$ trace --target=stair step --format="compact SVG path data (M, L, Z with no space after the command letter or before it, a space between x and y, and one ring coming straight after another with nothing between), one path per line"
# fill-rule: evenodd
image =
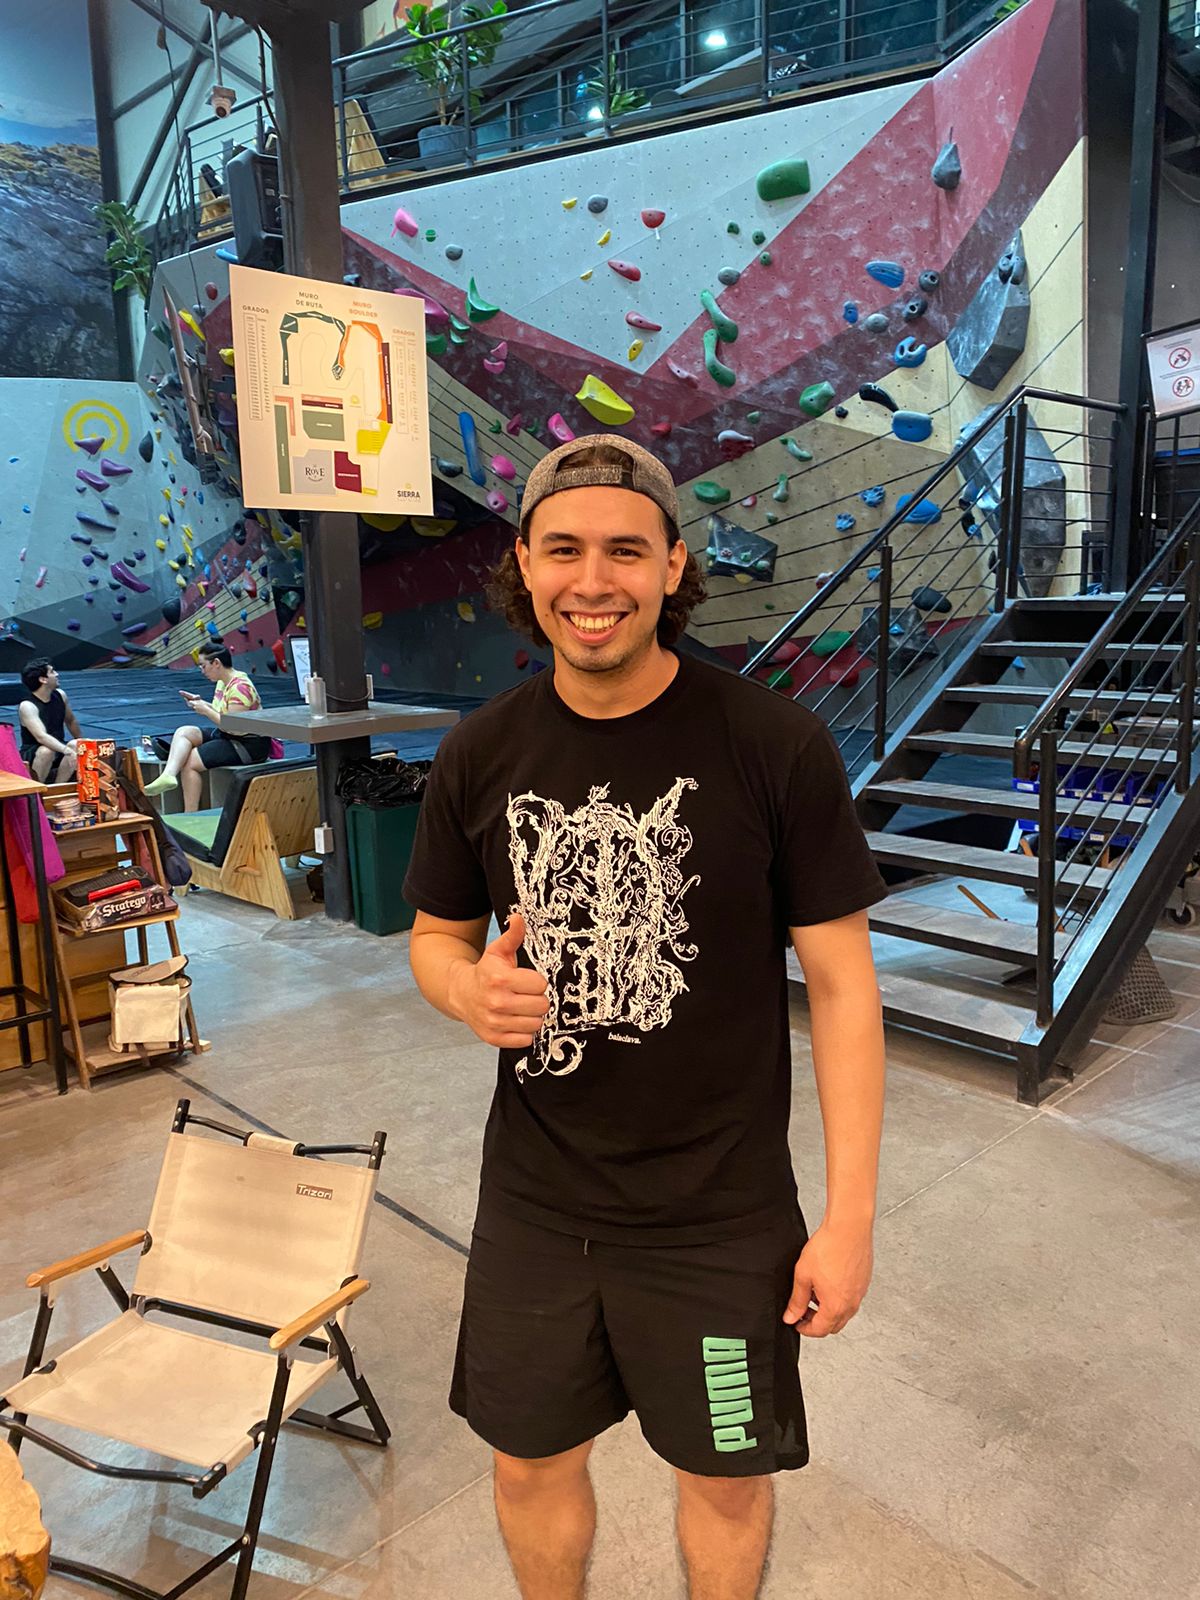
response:
M1120 745L1099 744L1089 748L1088 742L1066 739L1058 744L1058 756L1065 760L1084 756L1086 766L1139 770L1169 770L1176 762L1178 752L1166 747L1149 747L1144 750L1134 744ZM905 748L986 758L1011 759L1014 743L1012 736L936 730L907 736L904 742Z
M976 912L959 911L921 901L901 892L869 909L869 922L873 932L1023 966L1032 965L1037 959L1037 926L1016 923ZM1061 954L1067 943L1066 935L1055 935L1055 954Z
M924 837L868 831L865 837L877 863L909 867L947 875L1034 888L1037 881L1038 863L1035 857ZM1057 864L1056 881L1061 888L1080 889L1080 899L1092 900L1101 896L1114 870L1081 864L1066 866Z
M948 701L983 704L1039 705L1052 691L1053 685L965 683L943 690L943 698ZM1178 696L1169 694L1144 695L1137 691L1104 691L1094 692L1083 690L1074 692L1067 697L1067 704L1073 709L1091 708L1117 710L1123 705L1138 709L1138 714L1164 711L1177 703Z
M978 646L979 654L1021 656L1032 658L1064 658L1072 660L1081 655L1092 641L1086 640L1060 641L1028 640L1001 640L985 642ZM1121 656L1138 662L1172 659L1179 655L1182 647L1178 644L1129 644L1114 640L1100 651L1100 657L1107 659Z
M1037 793L1013 790L1008 791L924 780L887 780L868 784L862 792L864 797L889 803L1004 817L1039 822L1040 797ZM1148 812L1149 806L1135 807L1131 813L1124 804L1074 800L1061 795L1057 800L1057 815L1060 823L1108 832L1131 831Z
M1035 1014L1032 997L1024 1004L1000 990L994 998L890 972L885 968L876 973L886 1020L995 1052L1015 1055L1015 1046ZM792 978L804 988L802 976Z
M1097 611L1112 613L1125 599L1125 592L1065 597L1061 596L1021 597L1015 601L1015 608L1021 611L1064 614ZM1136 610L1150 609L1164 600L1177 606L1186 603L1186 594L1178 591L1153 591L1135 603Z

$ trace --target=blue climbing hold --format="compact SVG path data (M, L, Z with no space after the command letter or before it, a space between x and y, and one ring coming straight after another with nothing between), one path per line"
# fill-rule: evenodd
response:
M874 582L878 580L883 569L879 566L869 567L867 575L869 580Z
M910 336L902 340L896 347L894 353L894 361L897 366L907 368L914 368L920 366L926 358L927 352L927 344L919 343Z
M867 506L873 508L879 506L885 498L886 491L883 485L876 485L861 491L860 498Z
M903 625L897 622L890 625L889 632L890 634L899 636L903 634L904 630Z
M239 264L239 258L235 251L233 251L223 246L218 246L214 252L217 258L233 264Z
M839 532L846 532L851 530L855 527L856 519L851 513L844 512L838 514L836 518L836 527Z
M199 504L204 504L204 493L202 489L197 489L195 492L195 498Z
M474 420L469 412L463 411L459 413L459 425L469 476L479 486L486 484L486 475L480 459L477 440L477 434Z
M95 555L88 553L82 556L82 564L89 567L95 564Z
M877 281L887 287L894 289L901 287L905 278L905 269L895 261L881 260L872 260L866 264L866 272Z
M69 619L66 625L69 631L76 632L80 631L81 623L76 619Z
M932 419L928 414L914 411L899 410L892 417L892 431L895 437L905 442L919 443L929 438L933 429Z
M87 534L79 533L71 534L72 541L84 546L90 546L92 543L92 536Z
M904 521L909 523L930 524L940 520L943 511L935 502L927 498L917 499L912 493L902 495L896 500L897 510L906 511Z
M1013 658L1012 665L1016 670L1025 670L1026 665L1022 657L1018 656Z
M859 312L857 304L852 301L846 301L843 306L843 316L845 321L850 325L856 324L859 318Z

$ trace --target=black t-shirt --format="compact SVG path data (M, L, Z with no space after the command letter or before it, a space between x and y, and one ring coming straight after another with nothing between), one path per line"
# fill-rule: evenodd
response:
M409 903L432 916L455 921L520 911L527 930L519 960L551 981L553 1006L532 1047L500 1050L497 1085L484 1137L481 1193L491 1204L518 1217L599 1241L681 1245L737 1237L764 1226L797 1199L788 1143L791 1073L786 967L787 928L844 917L882 899L887 892L866 844L836 744L821 719L783 696L720 668L680 655L677 675L653 703L611 720L584 717L560 700L550 669L495 697L444 736L425 793L404 894Z

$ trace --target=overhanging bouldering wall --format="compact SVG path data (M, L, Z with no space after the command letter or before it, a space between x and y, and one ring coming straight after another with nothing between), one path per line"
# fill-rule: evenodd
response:
M522 481L540 453L562 439L617 427L664 458L680 486L685 538L704 566L711 553L710 600L693 618L692 634L736 661L773 632L947 454L968 422L1023 381L1083 392L1082 77L1079 0L1031 0L938 76L646 139L346 204L346 269L365 285L425 298L435 482L494 520L486 537L445 542L436 594L415 583L379 599L377 634L406 640L400 671L419 675L436 653L439 687L495 691L538 663L509 640L509 674L496 676L501 624L482 609L483 549L512 537ZM939 588L982 593L981 545L944 523L915 523L905 547L902 603L929 581L935 559ZM218 294L205 319L210 372L228 320L225 267L209 253L191 279L212 278ZM1017 236L1024 259L1018 316L993 316L987 302L1016 296L987 286ZM428 604L440 649L416 650L426 633L413 615ZM460 586L454 606L441 590L456 572ZM1075 517L1063 517L1066 550Z

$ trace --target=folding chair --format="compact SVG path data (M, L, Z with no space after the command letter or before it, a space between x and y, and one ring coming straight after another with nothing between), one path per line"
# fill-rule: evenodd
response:
M298 1144L194 1116L185 1098L177 1106L147 1230L127 1234L28 1276L41 1297L23 1378L0 1399L0 1421L15 1451L25 1437L86 1471L114 1478L188 1485L197 1499L208 1495L256 1448L259 1456L245 1523L237 1539L165 1593L89 1564L52 1555L51 1571L88 1580L138 1600L174 1600L228 1560L238 1558L231 1599L245 1597L253 1565L277 1439L285 1420L385 1447L391 1432L357 1363L345 1330L349 1307L370 1285L356 1274L386 1135L377 1131L370 1146ZM116 1319L54 1359L42 1362L58 1284L93 1266L121 1312ZM31 1417L115 1440L200 1470L116 1465L92 1459L29 1425ZM340 1370L357 1398L326 1414L306 1409L313 1394ZM269 1341L263 1350L151 1319L156 1312ZM127 1293L109 1264L111 1256L141 1246L133 1288ZM366 1167L320 1158L351 1155L368 1156ZM189 1126L210 1129L238 1144L186 1132ZM361 1409L370 1427L344 1420Z

